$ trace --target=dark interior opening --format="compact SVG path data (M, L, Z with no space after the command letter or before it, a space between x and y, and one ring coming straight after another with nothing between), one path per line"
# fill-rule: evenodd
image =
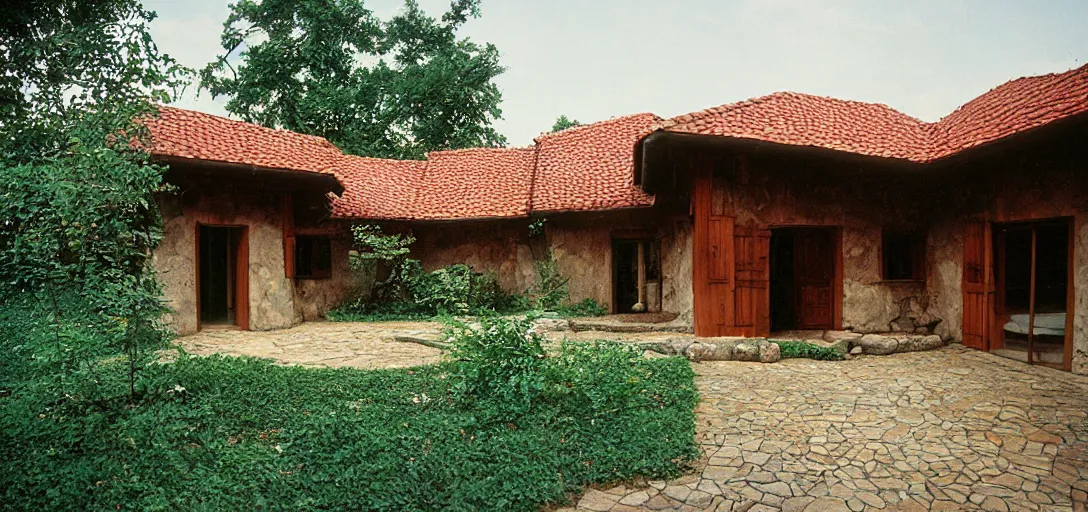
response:
M202 324L233 324L235 320L235 265L240 237L238 228L207 226L200 226L199 246L199 259L200 319Z
M1063 366L1065 354L1069 277L1069 221L996 225L994 239L999 300L997 306L997 330L992 351L1000 355L1024 361L1055 366ZM1033 256L1034 254L1034 304L1032 298Z
M637 312L660 312L661 275L660 262L660 246L656 239L614 239L612 243L612 252L613 312L619 314ZM644 285L642 310L636 310L635 305L640 303L639 288L639 249L641 245L643 252Z
M772 331L779 331L792 330L797 328L796 314L794 308L795 277L794 272L794 240L791 229L772 229L771 233L770 246L770 314Z
M805 330L827 330L832 328L834 271L834 228L817 227L772 228L770 244L770 314L772 331Z

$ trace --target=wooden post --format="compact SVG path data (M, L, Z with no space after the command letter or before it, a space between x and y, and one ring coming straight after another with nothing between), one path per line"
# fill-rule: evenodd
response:
M645 242L640 240L637 244L637 279L638 303L643 304L643 311L647 311L648 306L646 302L646 273L645 250Z
M1028 338L1028 363L1033 365L1034 361L1033 333L1034 329L1036 286L1036 262L1037 240L1037 228L1032 226L1031 261L1031 270L1029 290L1029 315Z
M285 277L291 279L295 278L296 274L295 249L296 241L293 199L291 192L285 192L282 197L281 210L283 229L283 237L284 259Z

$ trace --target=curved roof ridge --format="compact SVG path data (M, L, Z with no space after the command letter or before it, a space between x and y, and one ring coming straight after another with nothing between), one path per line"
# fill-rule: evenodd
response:
M588 129L597 129L603 126L626 122L630 120L647 117L652 118L659 123L664 120L655 114L648 112L635 113L619 116L615 116L608 119L586 124L581 124L554 132L543 132L532 139L536 145L542 140L548 139L560 135L564 135Z

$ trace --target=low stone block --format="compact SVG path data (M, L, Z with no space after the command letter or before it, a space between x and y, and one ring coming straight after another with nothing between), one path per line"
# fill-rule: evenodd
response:
M854 341L855 346L861 346L864 354L877 355L886 355L894 353L897 351L899 343L897 339L892 337L876 334L867 334Z

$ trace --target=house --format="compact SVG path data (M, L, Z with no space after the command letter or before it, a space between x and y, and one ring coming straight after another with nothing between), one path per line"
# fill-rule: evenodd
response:
M461 262L496 274L505 290L522 292L534 283L534 262L550 256L569 280L572 299L593 298L616 312L669 311L699 336L761 336L791 330L934 333L972 347L1081 373L1088 373L1088 159L1088 65L1068 72L1013 80L974 99L937 122L926 123L881 105L784 92L668 119L641 113L541 136L527 148L485 148L433 152L420 162L346 156L321 139L170 108L151 124L155 156L170 165L169 182L178 184L179 193L162 197L167 239L155 256L178 331L186 334L215 319L254 329L280 328L321 315L363 282L347 270L347 222L366 220L393 230L411 230L418 240L412 252L428 269ZM543 233L529 227L545 219Z

